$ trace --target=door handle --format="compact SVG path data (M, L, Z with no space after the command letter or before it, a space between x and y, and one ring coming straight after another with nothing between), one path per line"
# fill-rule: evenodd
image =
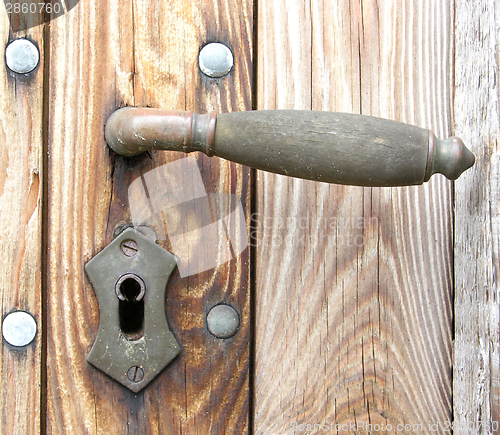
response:
M217 156L252 167L295 177L332 183L366 186L396 186L422 184L438 171L453 180L474 164L475 158L459 138L437 139L431 131L398 122L367 116L339 113L307 111L256 111L201 115L191 112L178 112L147 108L123 108L112 114L107 123L105 133L107 142L114 151L125 156L133 156L149 150L200 151L209 156ZM98 296L101 318L98 336L88 357L89 362L134 392L141 390L179 353L180 347L168 326L161 300L169 276L175 266L174 256L131 228L122 233L107 247L87 263L86 270Z
M111 115L107 122L105 133L107 143L117 153L124 156L133 156L149 150L200 151L209 156L216 156L258 169L289 176L331 183L364 186L393 186L416 185L428 181L432 174L441 173L453 181L475 163L475 157L456 136L442 141L431 131L399 122L369 116L331 112L288 110L255 111L200 115L192 112L167 111L159 109L126 107L118 110Z

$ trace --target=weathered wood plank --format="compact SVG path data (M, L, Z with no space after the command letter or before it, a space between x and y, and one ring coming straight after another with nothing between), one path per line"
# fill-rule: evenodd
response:
M240 256L214 269L187 277L173 276L169 285L167 311L169 322L183 349L181 354L166 371L165 380L146 393L148 399L146 408L149 415L154 415L160 433L210 434L247 433L249 416L250 272L249 249ZM215 1L187 2L186 1L161 1L157 10L154 3L137 1L134 5L134 26L135 68L134 85L135 105L182 110L193 110L202 113L213 110L221 112L251 109L252 39L252 2L247 0L235 2ZM250 170L217 158L210 159L200 153L197 157L206 193L233 194L240 198L250 220ZM197 59L199 50L208 42L222 42L230 48L234 55L235 65L229 76L221 79L208 78L199 71ZM227 340L216 339L206 331L205 317L211 307L222 302L230 303L241 315L241 326L236 336ZM180 153L156 152L152 159L144 163L136 175L183 157ZM114 187L119 186L129 175L122 159L116 159ZM121 218L110 222L110 228L125 218L120 205L122 196L116 191L116 202L110 210L120 209ZM218 214L226 215L231 211L228 202L218 204ZM224 251L222 242L219 253L215 250L208 254L215 256ZM164 220L170 220L173 216L165 211ZM178 180L179 189L190 188ZM163 246L170 250L170 242L164 241ZM161 192L161 186L154 186L155 191Z
M499 433L500 415L500 391L499 368L500 360L499 307L500 291L498 279L500 271L499 258L500 234L499 217L500 193L499 189L500 175L499 141L500 137L500 111L498 86L500 58L500 6L498 2L485 0L472 2L457 0L455 8L455 81L454 116L455 133L461 137L476 154L476 166L455 183L455 338L454 399L455 435Z
M428 432L428 423L442 426L451 419L452 263L451 241L452 221L450 183L439 177L424 187L380 189L327 186L258 172L257 185L257 254L255 416L255 433L286 433L294 424L351 423L387 425L375 433L396 433L402 423L404 433ZM422 2L330 1L299 2L262 0L259 4L258 33L258 108L292 108L343 111L386 117L434 129L439 136L448 136L450 127L451 18L449 2L431 1Z
M103 125L119 97L132 94L132 18L130 2L101 1L93 3L82 2L69 13L53 21L50 28L49 89L50 103L48 123L49 144L48 179L48 223L47 372L47 433L73 433L126 432L131 414L121 393L111 380L105 379L85 361L96 334L99 316L98 306L93 291L84 275L84 264L106 244L106 228L112 185L112 163L103 138Z
M184 156L180 154L155 153L127 160L113 154L104 143L103 130L107 117L120 106L131 105L193 110L238 110L251 108L252 2L229 3L221 1L160 1L156 2L101 0L82 3L69 13L53 22L51 30L50 87L51 106L50 119L49 201L48 396L47 433L138 433L143 434L246 433L248 429L249 393L249 250L236 259L209 271L183 278L176 271L168 284L167 316L170 326L182 349L178 358L143 391L135 395L90 366L85 359L97 333L99 313L94 293L84 274L84 264L111 241L116 230L131 224L128 187L132 181L152 169ZM197 157L206 191L233 194L241 198L245 210L250 206L249 172L233 164ZM228 43L235 56L235 68L227 78L216 80L200 77L197 61L198 51L204 43L213 40ZM205 315L212 306L221 302L231 303L240 313L243 323L234 338L222 340L213 338L205 329ZM220 203L218 213L226 215L230 205ZM161 245L170 249L170 244L164 239ZM156 230L161 235L161 225Z
M0 375L3 380L0 395L0 434L40 434L41 374L41 352L43 343L41 302L42 296L42 215L43 193L43 139L42 130L43 108L43 27L35 27L27 31L17 31L16 27L11 28L3 3L0 7L0 27L2 60L0 68L0 214L1 218L0 237L0 247L2 254L0 265L0 291L2 320L11 311L24 310L33 315L37 323L37 335L35 341L25 348L12 348L2 340L2 350L0 354ZM41 53L41 64L36 71L27 76L22 76L12 73L6 68L3 53L10 40L27 37L37 45Z

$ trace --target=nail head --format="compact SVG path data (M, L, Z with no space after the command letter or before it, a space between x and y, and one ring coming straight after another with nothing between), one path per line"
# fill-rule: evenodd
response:
M33 316L26 312L22 311L17 311L7 315L3 321L2 328L2 333L5 340L11 345L17 347L24 347L31 343L35 338L37 330L37 325Z
M238 313L232 306L225 304L221 304L213 307L210 311L207 317L207 325L210 333L218 338L228 338L234 335L238 329L240 322Z
M31 72L38 66L40 58L38 48L29 39L15 39L6 47L5 54L5 60L9 69L18 74L25 74Z
M199 66L201 71L206 75L213 78L219 78L228 74L231 70L234 64L234 59L231 50L225 45L221 43L209 43L203 47L199 54Z

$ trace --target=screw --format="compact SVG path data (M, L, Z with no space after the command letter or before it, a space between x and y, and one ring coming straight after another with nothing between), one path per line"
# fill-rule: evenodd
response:
M17 347L21 347L26 346L32 342L36 335L37 329L37 325L35 320L31 314L23 311L16 311L7 315L3 321L2 328L2 333L5 340L11 345Z
M127 377L130 381L134 383L138 383L142 381L144 377L144 371L141 367L137 366L132 366L127 372Z
M219 78L224 76L230 72L234 64L234 60L232 52L226 45L219 43L209 43L203 47L199 54L199 66L202 72L206 75L213 78Z
M121 245L122 252L128 257L133 257L137 254L139 249L136 241L129 239L129 240L125 240Z
M9 69L16 73L23 74L31 72L38 66L40 58L38 48L32 42L27 39L15 39L6 47L5 54L5 60Z
M207 325L211 334L218 338L229 338L235 334L239 326L240 322L238 313L232 306L225 304L221 304L213 307L207 316Z

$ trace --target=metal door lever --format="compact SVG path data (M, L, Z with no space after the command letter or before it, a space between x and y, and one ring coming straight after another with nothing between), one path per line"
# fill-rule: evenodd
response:
M116 153L126 156L134 156L148 150L200 151L210 156L216 156L258 169L295 177L331 183L365 186L392 186L415 185L428 181L432 174L441 173L453 181L474 164L475 158L459 138L439 139L431 131L395 121L361 115L330 112L284 110L239 112L219 114L211 113L202 115L191 112L179 112L156 109L131 107L121 109L112 114L106 125L106 141Z
M217 156L256 168L290 176L333 183L367 186L393 186L421 184L429 179L433 173L439 172L454 180L474 164L474 156L457 137L441 141L430 131L390 120L351 114L307 111L258 111L202 115L191 112L176 112L145 108L123 108L111 115L106 126L106 140L113 150L124 156L133 156L148 150L200 151L210 156ZM175 257L133 229L128 229L86 264L86 271L98 297L101 315L98 335L88 358L89 362L134 392L141 390L179 353L180 347L168 326L162 302L166 284L176 262ZM225 330L219 335L211 330L218 338L227 338ZM233 329L237 315L231 313Z

